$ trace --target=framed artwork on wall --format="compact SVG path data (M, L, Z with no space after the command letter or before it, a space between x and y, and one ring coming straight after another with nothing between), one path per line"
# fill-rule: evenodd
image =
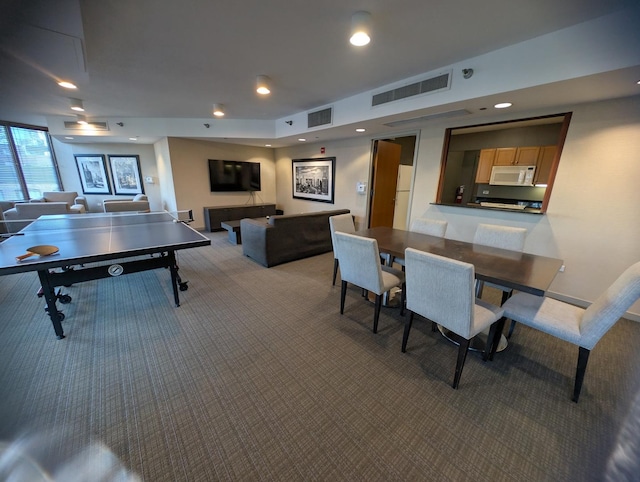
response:
M111 189L104 155L89 154L85 155L74 155L82 187L83 194L111 194Z
M334 204L334 189L335 157L326 157L328 158L306 159L296 159L292 160L292 178L293 198L298 199L302 199L330 203Z
M139 159L139 155L108 155L113 182L114 190L115 195L129 195L144 194L144 189L143 185Z

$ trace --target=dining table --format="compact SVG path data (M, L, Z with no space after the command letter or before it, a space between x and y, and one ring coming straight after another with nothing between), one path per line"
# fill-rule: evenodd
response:
M539 296L544 296L563 264L561 259L523 252L509 250L457 240L439 237L388 227L376 227L358 230L355 234L377 240L379 251L395 258L405 258L405 248L411 248L472 264L474 268L476 279ZM470 349L483 351L486 339L481 336L473 340ZM502 351L507 345L506 339L503 335L498 350ZM442 328L443 335L451 339Z

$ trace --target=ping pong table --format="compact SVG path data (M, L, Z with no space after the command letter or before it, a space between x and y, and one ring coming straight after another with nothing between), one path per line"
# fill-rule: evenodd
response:
M56 302L66 303L71 301L71 297L55 292L56 287L69 286L75 283L118 276L152 269L165 268L170 269L174 298L176 307L180 305L178 289L185 290L187 284L180 281L175 253L178 250L210 245L210 240L183 222L178 221L168 212L146 213L114 213L55 215L42 216L16 234L0 244L0 276L37 270L50 318L57 338L64 338L62 323L65 315L57 309ZM47 256L31 256L20 261L15 258L26 253L29 248L40 245L53 245L59 249L57 253Z

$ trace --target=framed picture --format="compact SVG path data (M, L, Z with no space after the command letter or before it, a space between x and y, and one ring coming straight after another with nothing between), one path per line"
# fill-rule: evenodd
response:
M143 194L144 192L139 160L139 155L109 155L109 160L115 195L130 195Z
M292 160L292 166L293 198L310 200L319 202L334 203L334 187L335 157L327 157L329 158L307 159L296 159Z
M89 155L74 155L84 195L85 194L111 194L111 189L105 161L105 155L87 154Z

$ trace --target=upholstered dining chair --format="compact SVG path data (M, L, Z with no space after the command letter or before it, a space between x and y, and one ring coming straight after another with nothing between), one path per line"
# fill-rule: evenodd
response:
M424 218L415 218L410 225L410 231L433 236L444 237L447 229L448 223L447 221ZM403 270L405 265L403 258L396 258L390 257L388 264L392 266L394 262L402 266Z
M521 292L516 293L503 304L506 319L510 319L539 330L578 346L579 352L572 400L577 403L581 390L590 352L598 342L636 300L640 299L640 261L624 271L603 294L598 297L595 302L585 309L551 298L536 296ZM495 347L492 347L490 357L495 353Z
M382 296L396 286L402 288L401 299L401 314L404 314L405 280L403 272L381 264L377 241L374 239L336 231L334 248L338 257L341 274L341 292L340 313L343 315L348 282L376 295L374 313L373 332L377 333L378 323L382 302Z
M335 232L337 231L352 234L356 232L355 226L352 214L348 213L339 215L331 216L329 218L331 237L334 248L334 256L333 277L332 284L335 285L339 265L339 261L335 249L336 242L335 239ZM386 254L380 252L380 257L384 261L386 261Z
M401 352L405 352L413 320L415 314L421 315L432 322L432 331L436 330L436 324L440 324L454 334L459 346L455 373L452 387L456 389L459 383L471 339L479 333L490 327L487 346L492 348L497 329L505 323L496 323L502 319L504 309L475 298L474 290L475 267L471 264L421 251L409 247L405 250L406 300L406 307L409 312L405 325Z
M527 232L525 228L519 228L506 226L486 224L479 224L475 233L473 243L507 250L523 252ZM501 305L512 295L512 290L506 287L490 283L485 285L502 290ZM485 282L478 280L476 284L476 295L479 299L482 295ZM511 336L515 326L515 322L512 322L508 332L507 339Z

